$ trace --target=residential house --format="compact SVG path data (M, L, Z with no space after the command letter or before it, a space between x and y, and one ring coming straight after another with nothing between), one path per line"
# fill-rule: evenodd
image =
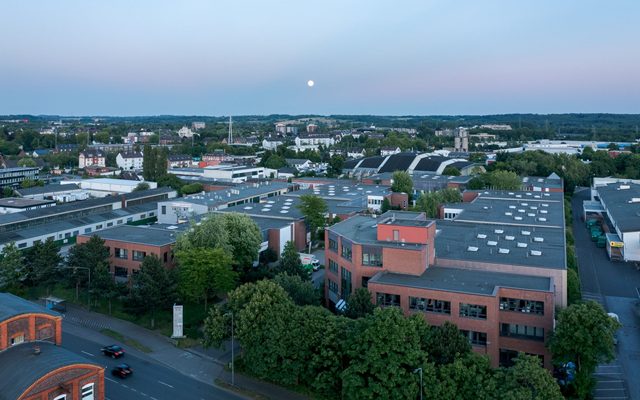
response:
M381 156L388 156L396 154L399 154L401 151L400 147L387 146L381 148L380 153Z
M119 168L125 170L141 170L143 167L143 154L140 152L126 152L122 153L119 153L116 158L116 163Z
M79 157L79 168L94 167L106 167L106 157L105 153L101 150L96 150L92 149L80 152Z
M171 168L183 168L190 167L192 162L192 158L190 155L182 154L178 154L176 155L169 155L168 158L168 167Z

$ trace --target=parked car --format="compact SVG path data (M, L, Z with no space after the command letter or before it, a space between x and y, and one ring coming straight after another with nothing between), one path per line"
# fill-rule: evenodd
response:
M109 356L115 359L124 356L124 349L117 345L110 345L105 347L104 346L101 350L101 351L104 355Z
M128 377L132 375L133 371L129 365L124 363L116 366L112 369L112 375L117 376L123 379Z
M302 264L305 269L309 270L316 271L319 269L320 265L319 261L313 254L299 253L300 259Z

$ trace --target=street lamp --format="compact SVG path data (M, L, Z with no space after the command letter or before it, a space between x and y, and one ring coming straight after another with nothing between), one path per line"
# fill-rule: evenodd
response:
M235 386L235 376L234 363L235 359L234 346L234 315L232 311L229 312L223 315L227 316L231 314L231 344L232 350L231 348L232 355L231 366L232 386Z
M78 269L83 269L88 271L88 309L90 310L91 305L90 300L91 277L91 269L87 267L59 267L59 269L73 269L74 271Z
M422 367L418 367L420 368L416 368L413 372L415 373L419 373L420 381L420 400L423 400L423 371Z

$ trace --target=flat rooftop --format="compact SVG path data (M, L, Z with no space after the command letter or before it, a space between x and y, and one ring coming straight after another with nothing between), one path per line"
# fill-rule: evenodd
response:
M553 282L552 278L476 270L431 266L422 275L418 276L385 272L380 272L370 279L369 283L417 288L489 296L494 296L499 287L549 292L553 292Z
M24 208L33 207L50 204L55 204L55 200L39 200L18 198L12 197L14 198L4 198L0 199L0 207L17 208Z
M436 259L456 260L497 264L516 265L555 269L566 269L566 262L564 229L505 225L501 224L483 224L454 221L438 220L436 226L437 232L435 240L436 254Z
M53 193L60 192L66 192L74 190L81 191L81 190L77 184L63 184L57 183L55 184L49 184L42 186L37 186L29 188L23 189L21 188L16 190L20 195L25 196L43 194Z
M640 185L633 183L617 183L595 188L614 225L622 232L633 232L640 231Z
M269 193L290 189L291 184L285 182L269 181L257 183L249 183L222 190L187 196L174 200L182 202L186 202L203 205L209 207L213 207L253 197L265 195Z
M377 227L378 223L383 223L394 214L397 224L415 224L412 226L427 226L434 222L430 220L426 220L423 213L394 211L396 212L388 212L377 218L366 215L357 215L326 228L331 233L337 234L344 237L349 240L356 243L389 247L401 247L414 250L422 249L424 245L420 244L402 243L382 241L377 241Z
M56 312L46 309L46 308L9 293L4 292L0 292L0 322L16 316L31 313L38 313L56 316L61 315Z
M346 181L341 184L328 184L315 186L314 188L305 189L289 193L286 195L291 196L314 195L327 199L341 199L347 201L349 201L357 197L379 196L383 196L391 193L388 186L354 184L350 182Z
M475 200L469 203L459 203L454 206L463 210L455 219L456 221L473 222L481 224L498 224L534 227L552 227L564 229L564 206L562 193L555 193L520 191L481 191Z
M86 234L79 235L90 237L96 235L105 240L117 241L124 242L155 246L161 246L174 244L178 235L177 226L175 231L165 228L156 228L153 226L141 226L119 225L114 227Z

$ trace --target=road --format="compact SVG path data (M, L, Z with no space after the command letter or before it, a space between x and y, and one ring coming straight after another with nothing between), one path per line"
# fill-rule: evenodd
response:
M599 384L594 394L594 399L625 399L621 391L612 387L613 383L626 381L626 394L632 399L640 399L640 382L637 378L637 372L640 368L640 322L632 312L632 303L638 299L638 288L640 288L640 273L631 263L617 262L610 262L605 249L599 248L591 241L582 219L582 201L589 199L589 189L576 192L572 199L573 229L575 240L576 253L578 258L581 284L584 299L599 301L609 312L613 312L618 315L623 326L618 332L617 359L611 366L601 366L597 374Z
M78 336L63 332L63 342L65 348L102 365L106 367L105 374L106 399L115 400L136 400L140 399L161 400L214 400L218 399L233 400L240 400L244 398L218 388L188 377L162 365L127 352L123 358L114 360L101 354L99 349L109 343L97 343ZM111 368L122 362L129 364L134 372L131 377L124 379L117 378L111 375Z
M312 282L316 288L322 288L324 284L325 270L326 269L324 253L324 249L316 249L312 254L318 259L319 263L325 267L320 269L312 274Z

